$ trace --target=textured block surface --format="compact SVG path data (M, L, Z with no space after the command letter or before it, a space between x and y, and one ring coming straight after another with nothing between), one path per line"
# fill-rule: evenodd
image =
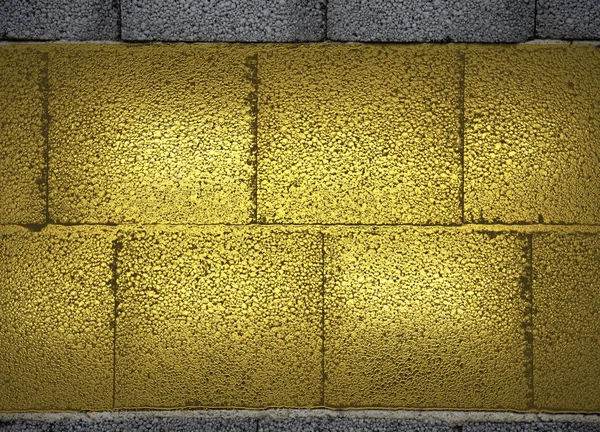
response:
M553 47L525 45L517 47L495 47L469 46L467 50L465 86L465 219L472 222L538 222L591 224L600 222L600 73L600 50L582 46Z
M325 9L323 0L233 0L221 1L199 0L122 0L122 32L124 40L216 41L270 42L317 41L325 38Z
M100 229L84 228L49 228L37 234L21 229L2 227L0 231L0 393L0 411L45 410L98 410L112 408L113 338L112 322L114 306L111 265L113 261L111 234Z
M63 39L82 40L111 40L119 38L119 2L114 0L4 0L0 9L0 39L47 40Z
M528 345L523 325L527 322L528 303L526 293L525 271L527 240L522 234L472 233L427 229L397 229L365 230L337 228L325 236L325 401L327 406L507 409L525 410L532 395L527 373Z
M4 424L0 420L0 429L4 432L121 432L129 431L154 432L256 432L257 419L248 418L173 418L148 417L144 418L119 419L111 420L97 420L89 419L85 420L73 419L67 419L49 422L38 421L8 422Z
M592 424L568 422L532 422L498 423L482 422L480 423L465 424L462 428L462 432L596 432L600 429L598 424Z
M191 406L214 407L314 406L319 404L322 391L322 365L321 234L304 231L288 231L276 229L214 227L215 228L133 232L124 242L119 261L119 311L117 323L117 407L154 407Z
M535 317L534 371L535 377L535 402L538 409L565 411L583 411L600 412L600 306L600 234L587 234L569 235L552 233L534 236L533 248Z
M342 432L450 432L455 430L446 424L437 422L402 420L388 419L366 418L298 418L296 419L266 419L260 421L257 432Z
M537 0L537 21L536 25L537 37L555 39L600 39L600 3L596 0Z
M310 45L264 48L259 54L258 220L279 223L353 223L376 224L411 223L458 223L461 217L459 198L460 182L459 99L460 49L455 47L405 46Z
M253 135L250 96L254 89L250 79L251 67L248 63L252 48L240 46L173 45L169 46L73 45L51 52L50 84L52 88L50 111L53 120L50 132L50 213L52 220L62 222L105 223L137 222L143 223L248 223L253 213L251 194Z
M437 41L478 42L519 42L534 37L534 0L469 0L394 0L390 1L378 0L328 0L328 37L333 40L346 41L430 42Z
M33 46L0 46L0 224L14 223L29 224L43 223L45 219L45 183L43 179L45 141L44 143L42 82L46 64L40 52Z

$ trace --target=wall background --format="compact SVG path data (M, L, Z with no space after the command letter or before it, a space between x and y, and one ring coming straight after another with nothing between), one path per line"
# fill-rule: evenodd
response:
M0 13L0 40L85 40L241 42L315 42L324 41L405 42L459 42L514 43L537 39L592 40L600 39L600 2L594 0L120 0L4 0Z

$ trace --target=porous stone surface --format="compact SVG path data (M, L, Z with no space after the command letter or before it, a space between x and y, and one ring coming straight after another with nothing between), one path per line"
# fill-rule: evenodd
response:
M344 227L327 230L324 241L325 343L325 405L332 407L418 407L450 409L479 407L521 410L528 409L532 395L527 366L530 356L525 329L529 307L526 293L526 269L527 239L521 234L421 229L360 229Z
M116 407L258 407L279 406L310 407L319 405L322 392L321 322L322 316L321 283L321 235L315 231L278 228L231 228L218 227L133 230L124 237L119 261L116 354Z
M231 418L227 419L211 418L148 418L142 418L93 420L71 419L65 419L54 422L32 421L10 421L3 424L0 420L0 431L7 432L84 432L125 432L129 431L150 432L195 432L199 431L208 432L255 432L257 419L245 418Z
M580 39L600 39L600 1L596 0L538 0L537 4L536 29L536 37L547 38Z
M405 223L418 224L437 223L448 224L460 222L459 82L460 78L460 49L453 46L393 46L330 44L266 47L259 53L258 219L270 223L341 223L384 224Z
M326 432L330 431L343 432L451 432L455 429L444 423L438 422L390 419L364 418L299 418L295 419L275 419L261 420L259 423L258 432Z
M246 45L190 45L69 44L53 50L50 56L49 83L52 90L49 107L52 124L49 133L49 215L53 221L73 223L248 223L253 215L252 186L252 149L253 143L251 102L254 86L251 82L253 49Z
M598 424L593 424L566 422L537 422L501 423L481 422L477 423L467 424L462 426L462 432L597 432L600 427Z
M534 0L366 0L330 0L328 4L328 39L346 41L400 41L404 42L421 41L491 42L519 42L534 37L534 21L535 11Z
M0 223L41 224L45 219L45 207L44 156L44 119L43 96L45 64L43 55L35 48L37 44L13 44L0 47Z
M325 9L324 0L153 0L122 0L122 34L124 40L164 40L187 41L226 41L263 42L314 41L322 40L325 35Z
M537 409L572 412L577 411L600 412L600 323L600 270L598 264L600 260L600 235L588 233L566 235L557 233L547 233L533 236L533 269L536 276L533 283L533 294L536 312L534 316L535 336L534 352L535 398Z
M597 112L600 101L600 50L586 46L567 46L521 45L512 47L471 45L466 49L464 112L464 202L465 220L471 222L600 224L600 117Z
M0 411L57 410L103 410L112 408L113 332L111 325L114 308L111 265L113 261L112 236L110 229L91 227L49 227L39 232L31 232L22 228L3 226L0 230L0 353Z
M3 0L0 10L0 39L45 40L67 39L72 40L113 40L119 38L119 0Z

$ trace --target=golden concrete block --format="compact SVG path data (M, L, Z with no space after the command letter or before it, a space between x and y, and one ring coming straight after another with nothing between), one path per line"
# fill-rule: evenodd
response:
M43 104L44 96L42 92L45 80L45 61L42 54L32 45L9 45L0 47L0 223L40 224L45 222L45 203L44 158L45 146L44 135L46 130L43 119L45 112Z
M19 228L0 227L0 411L85 410L102 410L112 408L113 384L113 352L114 332L111 324L114 314L113 280L111 267L113 256L111 233L100 229L50 227L36 234Z
M322 277L322 245L320 232L290 229L206 227L181 229L153 228L130 232L124 240L118 268L119 302L117 324L116 402L117 408L162 407L308 407L320 404L322 389Z
M88 45L65 45L50 52L51 117L50 142L50 210L52 219L61 222L104 223L108 222L171 223L248 223L254 213L252 196L254 128L250 97L256 88L251 81L253 58L252 47L229 45Z
M459 86L461 66L460 57L461 49L453 46L341 45L274 46L262 49L259 55L258 218L266 222L287 223L340 223L395 224L459 223L461 218L460 189Z
M349 229L336 228L325 235L325 405L335 407L368 407L526 410L531 404L532 394L529 363L531 347L524 328L529 318L527 264L528 238L521 234L487 233L437 229Z
M535 404L538 409L558 411L579 411L600 412L600 233L574 234L569 235L550 233L534 236L533 245L534 282L534 360Z
M465 80L465 215L467 221L582 223L600 223L600 72L600 51L591 47L579 46L538 46L526 45L505 47L469 46L467 50Z

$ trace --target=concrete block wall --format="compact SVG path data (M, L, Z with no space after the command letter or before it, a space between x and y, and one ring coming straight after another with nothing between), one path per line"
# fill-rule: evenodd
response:
M343 44L279 45L217 44L12 44L0 46L0 176L0 411L34 411L264 407L395 408L579 412L600 412L599 322L600 195L600 50L582 45L365 45Z
M194 41L285 42L345 41L430 42L521 42L537 38L550 39L600 39L600 3L595 0L309 0L104 0L5 0L0 11L0 39L21 40L59 40Z

